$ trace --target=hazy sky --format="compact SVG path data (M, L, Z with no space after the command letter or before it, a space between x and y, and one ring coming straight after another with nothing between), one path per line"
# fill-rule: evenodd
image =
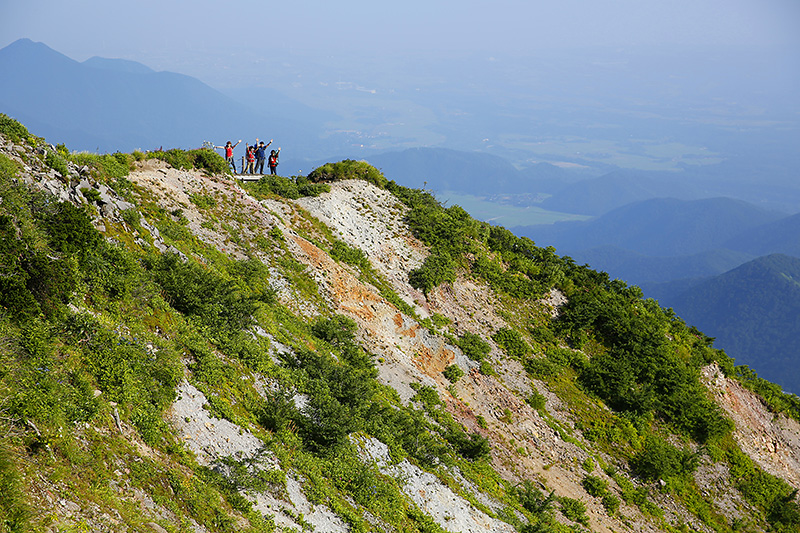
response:
M608 45L647 45L651 44L777 46L797 60L800 47L800 0L488 0L406 0L402 2L381 2L373 0L295 0L269 3L258 0L138 0L134 3L115 0L0 0L0 48L24 36L43 43L79 61L95 56L134 59L148 64L148 59L162 57L177 59L186 53L259 51L268 57L283 50L314 53L452 51L534 54L545 49Z

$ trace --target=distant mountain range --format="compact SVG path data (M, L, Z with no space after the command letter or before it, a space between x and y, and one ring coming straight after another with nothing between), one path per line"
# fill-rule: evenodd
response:
M289 114L301 105L287 106L284 98L280 105L272 106L267 98L253 98L250 106L246 105L189 76L167 72L157 72L139 63L123 60L94 58L79 63L41 44L23 38L0 50L0 71L15 74L5 77L0 86L0 110L20 121L53 143L66 143L70 149L96 152L127 151L179 147L187 149L200 147L205 139L220 145L229 139L253 142L256 137L280 138L282 142L306 153L317 150L320 158L327 145L307 122L307 116L299 120Z
M541 245L553 245L562 253L571 254L602 245L611 246L653 256L679 256L696 254L723 247L730 241L748 230L752 230L764 224L777 221L786 215L764 209L745 202L728 198L714 198L688 201L671 198L652 198L620 207L589 221L581 222L570 222L515 228L516 233L529 237Z

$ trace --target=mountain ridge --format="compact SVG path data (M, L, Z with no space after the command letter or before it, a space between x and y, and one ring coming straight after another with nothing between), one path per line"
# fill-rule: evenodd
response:
M712 348L709 340L632 289L495 227L473 221L459 206L441 207L429 193L393 184L366 163L346 161L322 167L297 180L268 176L255 184L234 181L217 153L201 150L95 156L56 151L15 123L4 120L0 156L3 272L3 312L0 323L9 342L0 379L10 440L0 443L0 474L13 481L15 501L0 499L3 510L24 512L26 502L46 511L26 521L101 530L273 531L278 528L336 531L574 531L578 527L606 533L634 524L641 531L671 531L684 525L700 531L789 527L800 512L790 488L800 485L798 420L765 410L760 398L743 387L730 360ZM722 416L730 408L740 419L736 427ZM685 489L700 499L691 504L680 496ZM617 395L607 382L636 393ZM779 444L766 453L760 439ZM722 477L733 467L740 477ZM659 386L674 394L653 394ZM734 409L737 401L754 410Z

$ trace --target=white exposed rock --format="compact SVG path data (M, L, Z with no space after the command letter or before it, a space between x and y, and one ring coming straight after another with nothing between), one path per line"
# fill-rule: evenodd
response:
M263 447L262 441L248 431L226 420L214 418L203 407L207 402L205 395L185 380L177 386L178 398L173 404L168 414L168 418L177 431L180 438L195 455L200 465L208 465L221 458L230 457L254 458Z
M426 472L406 460L396 463L392 463L387 446L376 439L367 437L363 436L351 436L351 440L357 447L363 461L376 465L382 473L402 481L401 489L414 503L417 507L430 516L443 528L448 531L467 533L496 533L501 532L514 533L515 529L511 525L491 517L476 508L465 499L454 492L433 474Z

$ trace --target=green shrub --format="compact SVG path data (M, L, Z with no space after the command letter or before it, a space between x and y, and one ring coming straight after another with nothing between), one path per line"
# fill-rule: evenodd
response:
M472 360L480 362L489 354L491 347L481 336L471 332L466 332L458 338L456 343L463 353Z
M631 461L631 466L638 475L648 480L668 479L675 476L683 476L691 474L697 468L697 458L695 454L689 451L680 450L665 441L660 437L652 434L647 436L644 447Z
M188 150L176 149L172 149L165 151L147 152L147 158L163 160L175 168L180 169L196 169L203 170L212 175L231 173L230 168L223 157L213 150L203 149Z
M46 165L52 169L58 172L62 177L66 178L69 176L69 172L67 164L63 157L57 152L52 150L48 148L46 152L45 161Z
M472 461L489 457L491 449L488 439L476 433L468 434L461 430L451 430L444 435L445 439L451 444L456 452L464 458Z
M522 358L530 352L530 348L525 341L517 331L504 327L497 331L491 338L505 351L508 356Z
M93 170L93 174L98 181L108 182L121 179L128 175L133 167L134 157L131 155L118 152L111 154L105 154L99 155L86 152L70 154L69 159L79 166L86 166Z
M560 497L558 500L562 514L568 519L586 526L590 523L586 514L586 507L584 503L579 500L567 497Z
M330 192L330 185L323 183L312 183L307 177L301 176L295 176L294 181L297 186L298 193L302 197L316 197L324 193Z
M582 479L582 484L587 493L595 497L601 497L608 492L608 482L605 480L597 476L587 475Z
M242 292L234 282L213 271L191 262L182 262L177 254L166 253L160 256L151 267L156 281L162 288L168 302L178 311L197 318L217 331L226 335L240 331L253 323L253 314L256 308L256 298Z
M616 514L619 508L620 504L620 500L614 495L610 493L607 493L602 496L602 504L608 514L612 515Z
M366 162L347 159L336 163L327 163L315 169L308 175L308 179L313 182L336 181L351 179L359 179L367 181L381 188L385 188L388 182L380 171Z
M445 378L452 383L457 383L464 374L464 371L457 365L453 364L448 366L447 366L443 372Z
M23 140L30 141L32 137L25 126L5 114L0 113L0 133L6 136L10 140L15 143L18 143Z
M362 270L367 270L371 268L371 264L366 254L361 249L350 246L343 242L335 239L330 251L330 254L334 259L357 267Z
M456 279L455 263L450 256L446 254L433 253L425 259L422 266L409 272L409 283L415 288L422 291L426 295L436 287L445 282L454 282Z
M91 219L84 208L76 206L68 202L62 202L55 205L53 209L39 215L48 234L51 247L58 252L70 254L81 254L85 256L105 242L102 236L92 225Z
M525 509L535 516L540 517L546 514L551 510L553 502L557 500L552 491L548 496L544 496L543 492L539 489L529 480L524 480L521 484L516 486L514 491L517 498Z
M755 371L745 365L735 366L735 376L744 386L761 396L769 409L775 413L783 413L799 421L800 421L800 398L796 395L785 393L780 386L770 382L758 376Z
M536 410L540 410L545 408L546 404L546 398L540 393L536 389L532 389L531 393L526 399L526 403Z
M100 192L92 187L83 187L79 190L89 203L96 203L100 201L101 196Z

